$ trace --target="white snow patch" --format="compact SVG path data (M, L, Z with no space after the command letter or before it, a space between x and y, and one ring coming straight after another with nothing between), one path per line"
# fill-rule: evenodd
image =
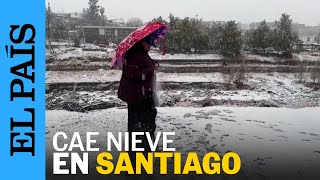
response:
M149 54L151 58L156 59L160 59L158 60L165 59L170 59L181 60L185 59L192 60L197 60L202 59L204 60L209 59L213 59L218 60L223 59L223 56L222 56L218 54L172 54L167 54L163 55L158 52L150 52Z

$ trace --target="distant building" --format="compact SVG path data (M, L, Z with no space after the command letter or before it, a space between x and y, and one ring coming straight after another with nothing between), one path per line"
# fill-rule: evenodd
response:
M304 44L308 44L319 43L319 37L315 36L301 36L300 39Z
M95 41L105 41L112 42L117 44L120 42L132 32L138 28L136 27L124 27L102 26L83 26L79 27L84 34L84 41L88 43L92 43Z
M121 25L119 26L124 26L125 24L125 20L122 18L112 18L110 19L109 20L108 18L107 23L112 24Z
M77 12L73 13L70 13L70 18L79 19L83 18L82 17L82 14Z
M56 13L54 14L58 17L64 18L67 17L67 14L65 13Z
M299 32L299 36L302 37L309 37L311 38L313 36L318 36L320 32L320 26L306 26L303 24L299 24L301 25L294 24L294 28Z
M295 29L305 29L306 28L305 24L294 23L293 26Z

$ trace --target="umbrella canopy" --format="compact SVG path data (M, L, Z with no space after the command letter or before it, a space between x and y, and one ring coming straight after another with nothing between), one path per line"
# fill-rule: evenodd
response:
M155 42L157 42L162 39L169 29L169 27L159 22L155 22L157 23L149 23L139 28L133 32L128 35L125 39L120 42L116 48L116 52L114 57L112 58L111 67L113 69L121 69L124 63L124 56L127 51L135 44L144 38L149 35L151 35Z

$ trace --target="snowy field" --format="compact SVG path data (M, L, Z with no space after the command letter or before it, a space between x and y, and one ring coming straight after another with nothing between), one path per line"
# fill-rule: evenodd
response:
M113 48L101 48L97 46L90 44L86 44L79 48L75 47L67 47L62 46L58 48L53 48L54 53L50 52L50 50L46 48L46 55L47 59L54 59L54 61L59 61L73 59L79 59L81 60L91 58L105 59L110 58L113 56L114 50ZM84 49L99 50L97 51L85 51Z
M299 54L294 54L294 58L301 61L316 61L320 62L320 52L316 52L308 53L304 52Z
M316 167L320 167L320 122L318 116L320 112L320 107L312 108L293 109L281 108L262 108L218 107L196 108L167 107L165 108L158 108L157 125L157 131L171 131L176 133L173 147L180 152L197 152L201 154L213 151L222 155L229 151L234 151L240 155L242 162L242 166L241 175L252 179L273 179L284 176L297 177L297 179L308 179L309 176L316 177L320 177L320 171L315 172ZM73 132L80 132L81 136L88 132L99 132L100 134L98 142L95 147L100 147L100 151L104 151L106 136L107 132L122 132L126 131L126 117L127 113L126 109L111 108L106 110L94 111L87 113L82 113L52 110L46 112L46 131L47 153L52 155L52 137L55 133L60 131L65 132L70 136ZM96 164L93 159L91 164Z
M223 56L216 54L172 54L174 55L166 53L168 54L163 55L158 52L150 52L149 54L152 59L156 59L160 60L165 59L185 60L190 60L188 59L194 60L201 59L205 60L207 59L218 60L223 59Z
M260 106L283 107L298 108L320 106L320 92L306 86L297 82L296 75L285 73L248 73L248 80L246 86L240 89L232 86L228 89L226 86L223 75L220 73L158 73L158 86L160 101L163 106L201 107L207 104L206 106L222 105L225 106ZM118 82L121 76L121 71L103 71L61 72L47 72L47 84L72 83L88 83L87 87L92 83L97 83ZM107 102L119 105L123 104L117 97L117 88L105 86L105 91L97 90L90 91L76 90L82 87L76 87L74 94L77 96L77 101L81 104L87 105L96 103ZM55 104L61 103L68 98L70 91L57 91L47 94L47 99L54 99ZM50 106L52 101L48 101ZM96 88L92 85L92 89Z
M61 46L58 48L54 48L54 53L51 53L47 48L47 51L46 56L49 58L53 58L60 61L62 60L75 59L94 58L107 59L112 58L115 52L115 49L113 48L100 47L93 44L85 44L80 47ZM219 60L223 58L223 56L216 54L173 54L175 55L168 54L162 55L160 52L152 50L149 54L151 58L160 60L163 59L173 59L177 60L181 59L208 59ZM92 50L93 51L88 51L88 50Z
M72 59L75 60L80 59L78 60L89 59L108 59L112 58L115 52L115 48L111 47L100 47L96 45L92 44L84 44L80 46L82 47L62 46L53 49L55 53L52 53L47 49L46 55L48 59L52 58L59 61ZM167 53L164 55L158 50L150 50L149 54L151 58L159 60L171 60L169 59L178 60L220 60L224 58L224 57L218 54L173 54ZM293 60L297 60L301 61L310 62L320 61L320 53L314 52L313 53L309 52L309 53L304 52L299 54L293 54ZM263 62L272 62L274 63L280 60L285 60L280 58L274 57L266 57L258 55L250 54L243 54L247 61L253 60L257 60Z

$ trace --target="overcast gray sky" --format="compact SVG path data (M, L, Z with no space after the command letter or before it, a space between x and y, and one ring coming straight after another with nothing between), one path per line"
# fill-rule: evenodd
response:
M320 24L320 0L99 0L98 4L106 9L106 14L108 18L121 17L128 19L131 17L138 17L145 21L148 21L156 17L161 16L167 18L170 13L179 17L194 17L197 16L205 20L236 20L244 23L255 22L265 19L268 21L273 21L279 18L282 13L286 13L290 14L295 22L303 23L309 25L316 25ZM46 0L46 2L50 2L52 10L55 12L64 12L68 13L73 12L81 12L83 8L88 8L88 0Z

